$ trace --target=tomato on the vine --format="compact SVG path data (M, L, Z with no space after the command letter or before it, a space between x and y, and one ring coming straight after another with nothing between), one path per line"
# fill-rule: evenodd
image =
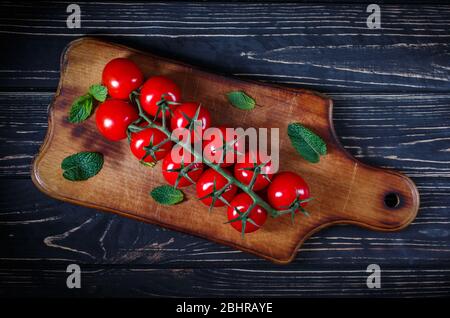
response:
M243 149L243 142L239 140L239 136L236 136L232 134L227 134L227 128L223 126L214 127L220 131L221 135L213 135L209 136L203 135L204 139L210 136L209 140L204 140L203 151L203 157L213 163L217 164L220 162L220 167L227 167L233 165L236 161L238 155ZM225 146L225 152L223 151Z
M310 191L309 187L303 178L297 174L292 172L287 171L278 173L273 179L267 191L267 197L268 201L272 207L278 210L286 210L297 200L305 200L310 198ZM307 205L307 202L303 202L299 205L303 207Z
M139 101L144 111L152 116L157 116L158 120L162 118L162 109L165 108L165 117L169 118L170 113L169 108L172 112L176 108L176 104L170 104L173 102L178 102L181 98L181 92L178 86L169 78L162 76L155 76L150 78L145 82L140 91ZM165 105L160 104L161 102Z
M243 158L243 162L239 162L235 164L234 170L234 174L237 180L241 182L246 185L250 184L252 180L256 170L259 170L259 173L256 177L255 181L253 185L252 190L257 191L261 190L268 186L271 181L273 177L273 166L270 161L264 162L261 159L261 155L258 151L257 155L253 152L247 152Z
M222 190L228 183L227 179L213 169L209 169L204 171L197 182L196 187L197 195L200 200L206 205L211 206L213 202L213 192ZM237 186L234 184L229 184L221 196L225 201L230 202L236 194L237 190ZM224 206L225 204L218 196L212 206L217 207ZM229 173L228 171L225 172Z
M173 160L175 159L171 152L167 155L166 155L162 163L162 170L163 176L168 183L173 186L177 185L177 188L185 187L190 185L194 183L199 179L203 172L203 164L200 162L194 162L194 158L191 154L191 159L186 162L179 160ZM185 176L179 175L184 171Z
M109 99L99 105L96 111L96 124L100 133L106 138L113 141L117 141L126 138L128 125L137 120L139 117L137 110L129 103L125 101L117 99Z
M254 203L250 196L246 193L240 193L234 197L229 206L227 212L228 220L231 221L230 223L237 231L242 232L243 226L243 221L235 219L248 211L249 207ZM245 223L244 233L250 233L255 231L259 229L265 222L267 218L267 211L259 205L255 205L249 213L246 220L244 221Z
M102 83L107 87L109 95L114 98L121 99L128 99L131 92L141 86L144 77L138 66L131 60L124 58L116 58L107 63L102 74Z
M198 103L191 102L187 102L179 105L175 110L171 119L171 127L172 131L179 128L185 128L189 130L191 143L201 140L201 136L202 132L211 126L211 119L209 111ZM200 121L198 126L194 125L194 121Z
M162 132L158 129L154 128L146 128L142 130L131 134L130 147L131 151L133 155L144 163L153 163L162 159L171 151L172 145L172 141L167 141L167 136Z

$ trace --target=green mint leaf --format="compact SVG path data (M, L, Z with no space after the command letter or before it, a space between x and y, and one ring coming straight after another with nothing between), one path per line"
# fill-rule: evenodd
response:
M105 101L108 94L108 92L107 87L104 86L99 84L95 84L95 85L90 86L89 91L89 95L90 93L93 97L95 99L100 102L104 102Z
M69 115L69 122L74 123L79 123L85 120L91 115L93 106L93 99L92 95L88 94L82 96L75 100L71 107Z
M307 128L302 125L298 123L292 123L288 125L288 135L290 139L293 146L303 158L312 163L318 163L321 155L326 155L327 151L327 146L323 139Z
M184 195L182 191L171 186L165 185L161 186L159 186L153 189L150 193L150 194L155 201L161 204L168 205L172 205L176 204L180 202L184 199Z
M79 181L86 180L96 175L102 168L104 162L103 155L97 152L80 152L69 156L64 159L61 164L61 168L64 170L63 175L64 178L71 181Z
M229 102L234 106L240 109L245 110L250 110L254 108L256 103L254 99L246 94L245 92L241 91L231 91L233 92L229 92L225 95L227 96Z

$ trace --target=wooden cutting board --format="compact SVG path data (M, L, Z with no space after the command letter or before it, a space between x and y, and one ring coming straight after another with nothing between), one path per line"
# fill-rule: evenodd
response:
M185 64L125 47L89 38L73 41L65 50L61 59L61 76L57 92L49 108L49 126L46 138L33 164L32 178L37 187L46 194L57 199L110 212L199 236L249 252L279 263L287 263L291 261L302 244L310 235L327 226L342 223L354 224L375 230L394 231L404 228L415 218L419 205L419 195L414 183L402 174L365 165L349 155L339 143L332 124L332 99L308 90L284 88L217 75ZM81 124L70 124L67 120L67 114L74 99L87 91L90 85L101 82L102 69L109 60L118 57L126 57L136 62L141 68L146 76L165 75L174 80L182 89L184 100L199 101L211 111L213 123L229 125L233 127L278 127L280 131L280 170L292 170L303 176L310 186L314 200L308 204L309 217L298 214L293 225L288 215L275 219L269 218L263 228L242 238L240 234L226 223L226 208L215 208L211 214L205 205L196 200L194 186L185 190L187 200L176 206L162 206L155 203L147 193L156 186L165 184L159 164L152 168L143 166L133 157L126 141L110 142L101 137L97 131L93 117ZM316 164L309 164L299 156L291 145L287 135L287 125L293 122L299 122L311 128L327 142L329 153ZM104 167L97 176L82 182L69 182L62 177L61 162L65 157L80 151L99 151L105 155ZM225 93L234 90L243 90L256 99L257 107L251 111L243 111L230 106L225 97Z

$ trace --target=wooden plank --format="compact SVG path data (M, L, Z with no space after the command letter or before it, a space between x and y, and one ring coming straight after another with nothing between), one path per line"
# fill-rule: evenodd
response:
M149 50L216 70L249 78L315 89L323 92L376 91L394 92L399 91L411 92L424 91L446 92L449 88L449 39L448 26L450 19L450 5L416 5L412 4L382 5L382 29L368 29L366 25L366 4L328 5L276 4L193 4L131 3L126 5L118 3L105 5L82 3L82 29L68 29L65 24L67 3L29 4L1 3L0 8L0 40L9 44L0 51L0 59L9 61L8 66L0 68L0 87L25 88L44 87L53 89L57 84L59 55L65 45L75 38L85 35L95 35L145 50Z
M450 237L448 227L450 220L447 212L450 206L449 186L423 190L422 205L419 215L410 227L398 233L378 233L350 226L341 226L325 230L316 234L304 244L304 248L290 265L281 267L256 257L192 236L164 229L160 227L143 223L54 200L39 192L29 180L3 180L0 185L0 265L16 267L18 263L24 266L63 264L73 262L85 264L141 265L147 268L192 268L229 267L238 266L244 268L280 269L289 270L306 266L320 266L330 269L337 265L347 266L354 265L366 266L372 263L386 264L411 268L438 265L447 266L450 262Z
M333 123L342 144L351 154L366 163L378 166L399 170L414 178L422 178L435 177L437 182L446 180L450 175L448 141L450 137L450 111L448 107L450 100L450 94L334 94L330 96L334 101ZM29 177L31 159L37 152L47 129L47 107L51 101L53 93L2 92L0 96L0 129L2 141L0 145L0 178Z
M47 130L48 124L47 108L54 93L35 93L19 92L17 93L0 93L0 152L1 156L0 163L0 176L8 178L29 178L31 161L37 152L44 139Z
M360 95L343 94L331 96L335 99L334 123L346 149L361 160L374 164L399 169L412 175L420 190L422 201L422 207L418 217L410 228L400 233L386 235L348 227L330 229L313 237L305 246L306 250L297 257L295 264L313 263L318 265L325 259L332 264L344 263L371 262L388 259L395 264L430 264L434 262L448 262L449 219L446 211L450 208L447 156L444 139L449 137L447 125L450 114L446 108L450 99L448 95L399 94L387 95ZM174 232L55 201L38 192L29 180L17 181L2 180L2 210L1 221L4 245L2 258L63 258L86 262L126 263L133 262L166 266L179 266L185 262L192 264L235 264L235 260L247 260L249 266L265 264L250 256L186 235L179 234ZM2 178L29 177L29 164L43 139L47 125L46 108L52 97L52 93L0 93L0 115L1 135L4 140L0 146ZM122 237L123 245L117 246L116 236ZM10 246L22 245L20 251L13 251ZM386 114L390 114L394 120L386 121ZM50 246L42 242L50 236ZM103 251L100 240L103 235L103 245L107 252ZM139 235L140 241L133 244L137 237L133 234ZM439 153L440 157L430 158L435 153ZM419 115L427 111L427 118ZM380 139L380 132L388 137ZM56 243L52 243L52 237L56 237ZM399 147L400 142L409 143ZM435 108L436 113L428 111ZM81 225L80 229L70 232Z

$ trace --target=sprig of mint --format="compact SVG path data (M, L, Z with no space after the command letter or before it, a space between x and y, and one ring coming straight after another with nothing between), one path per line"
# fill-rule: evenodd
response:
M184 195L182 191L171 186L167 185L162 185L164 186L159 186L153 189L150 193L151 197L157 202L161 204L168 205L172 205L176 204L180 202L184 199Z
M79 123L87 119L92 114L94 100L101 102L105 102L108 92L106 87L102 85L96 84L97 85L92 85L89 89L88 93L76 99L73 103L70 110L68 120L72 123Z
M96 175L102 169L104 161L102 153L97 152L80 152L69 156L64 159L61 164L61 168L64 170L63 175L64 178L71 181L81 181L86 180Z
M326 155L327 151L327 147L325 141L319 136L310 130L299 123L292 123L288 125L288 135L293 146L302 157L308 161L312 163L316 163L320 161L320 156Z
M237 108L244 110L250 110L254 108L256 104L255 100L244 92L242 91L231 91L226 94L228 100L231 104Z

